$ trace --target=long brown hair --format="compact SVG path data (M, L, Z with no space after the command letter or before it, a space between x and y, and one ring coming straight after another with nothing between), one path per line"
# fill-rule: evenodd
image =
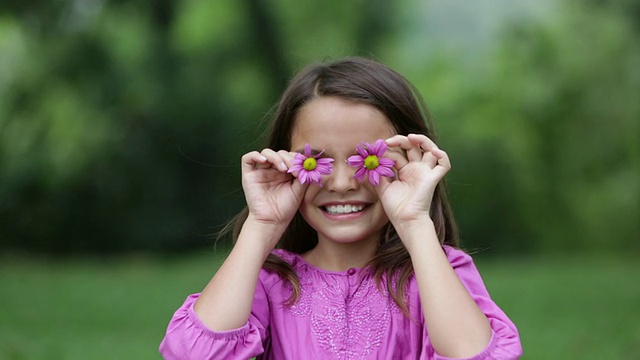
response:
M325 96L333 96L374 106L388 118L398 134L405 135L410 133L423 134L435 141L435 133L431 117L423 100L416 88L400 74L380 63L369 59L357 57L350 57L326 64L314 64L307 67L292 79L282 96L273 115L273 120L269 129L266 147L273 149L290 149L292 132L298 113L302 107L314 98ZM385 227L374 257L370 261L368 265L372 268L378 285L382 287L383 279L389 293L401 309L406 313L405 292L406 283L413 273L413 268L410 257L392 225L388 223ZM430 209L430 214L435 226L440 243L458 247L458 233L448 200L443 179L436 188ZM277 248L301 254L314 248L318 240L316 231L310 227L298 212L278 242ZM289 264L277 256L270 254L263 267L267 270L276 272L291 283L294 289L288 303L293 305L300 296L300 286L297 274ZM237 238L248 212L246 208L232 220L234 243Z

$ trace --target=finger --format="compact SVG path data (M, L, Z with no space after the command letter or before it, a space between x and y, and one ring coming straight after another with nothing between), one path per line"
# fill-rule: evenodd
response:
M394 161L395 163L394 167L397 171L398 170L407 165L409 162L403 150L398 148L394 148L396 149L390 149L386 152L385 157L390 159Z
M386 177L381 177L380 179L380 183L375 188L375 190L379 196L385 192L388 186L390 186L390 185L394 179L393 179Z
M412 144L418 147L424 151L431 151L431 149L435 148L437 149L438 147L435 142L426 136L421 134L410 134L406 137Z
M299 181L293 181L292 184L292 190L298 199L302 199L303 198L306 191L309 187L311 183L307 183L303 184Z
M289 168L284 158L280 152L275 152L273 149L266 148L261 151L261 155L263 155L267 160L267 161L280 171L285 173Z
M400 135L396 135L386 140L387 145L391 147L398 147L402 149L406 152L406 157L408 161L422 161L422 151L420 147L412 143L407 136Z
M423 156L423 162L427 164L431 169L435 168L438 164L438 158L430 151L426 152L425 152Z
M297 153L295 152L287 151L285 150L281 150L277 152L284 160L288 167L291 167L291 163Z
M440 168L446 172L447 172L451 169L451 165L450 160L448 155L445 151L436 148L431 150L431 154L433 154L433 156L437 158L437 164L436 168Z
M441 166L445 166L447 169L450 168L450 165L447 154L439 148L435 142L426 136L421 134L409 134L407 137L411 143L418 147L424 151L423 160L429 164L432 169L440 164L440 158L443 161Z
M252 151L242 156L241 161L241 168L243 172L254 170L257 167L266 163L267 163L268 159L260 153L256 151Z

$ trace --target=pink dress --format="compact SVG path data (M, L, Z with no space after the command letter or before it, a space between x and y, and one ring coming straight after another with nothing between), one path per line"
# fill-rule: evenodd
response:
M446 359L436 353L431 345L419 299L417 283L413 276L408 283L406 297L411 318L406 317L385 290L379 290L368 269L352 269L342 272L332 272L319 269L309 264L300 255L275 249L274 253L290 263L297 272L301 283L301 297L293 306L282 305L291 294L291 285L276 274L262 270L259 277L250 318L243 327L225 332L215 332L205 326L194 313L193 306L199 294L190 295L175 313L168 326L165 337L160 345L160 352L167 359L266 359ZM489 320L492 328L492 337L484 350L470 359L517 359L523 353L517 329L503 311L492 301L470 256L460 250L445 247L448 258L460 279Z

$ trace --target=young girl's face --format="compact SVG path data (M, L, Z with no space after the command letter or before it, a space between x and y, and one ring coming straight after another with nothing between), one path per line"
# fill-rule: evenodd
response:
M306 144L310 145L315 155L324 150L323 156L334 158L332 174L323 176L322 187L313 184L309 185L300 208L301 213L310 226L317 231L319 242L350 243L361 241L370 242L377 242L381 235L382 228L388 221L374 188L368 181L360 183L354 178L355 168L349 166L346 161L348 157L357 154L356 146L363 142L373 143L378 139L386 139L396 133L391 124L384 114L372 106L335 97L318 97L302 107L296 119L292 132L292 151L302 152Z

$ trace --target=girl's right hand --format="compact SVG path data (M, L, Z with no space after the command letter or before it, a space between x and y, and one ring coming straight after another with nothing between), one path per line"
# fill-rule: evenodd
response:
M295 153L282 150L277 152L267 148L260 152L254 151L245 154L242 158L242 184L249 212L249 218L261 224L282 227L282 231L286 228L298 210L301 203L308 184L303 185L298 182L293 175L287 172Z

